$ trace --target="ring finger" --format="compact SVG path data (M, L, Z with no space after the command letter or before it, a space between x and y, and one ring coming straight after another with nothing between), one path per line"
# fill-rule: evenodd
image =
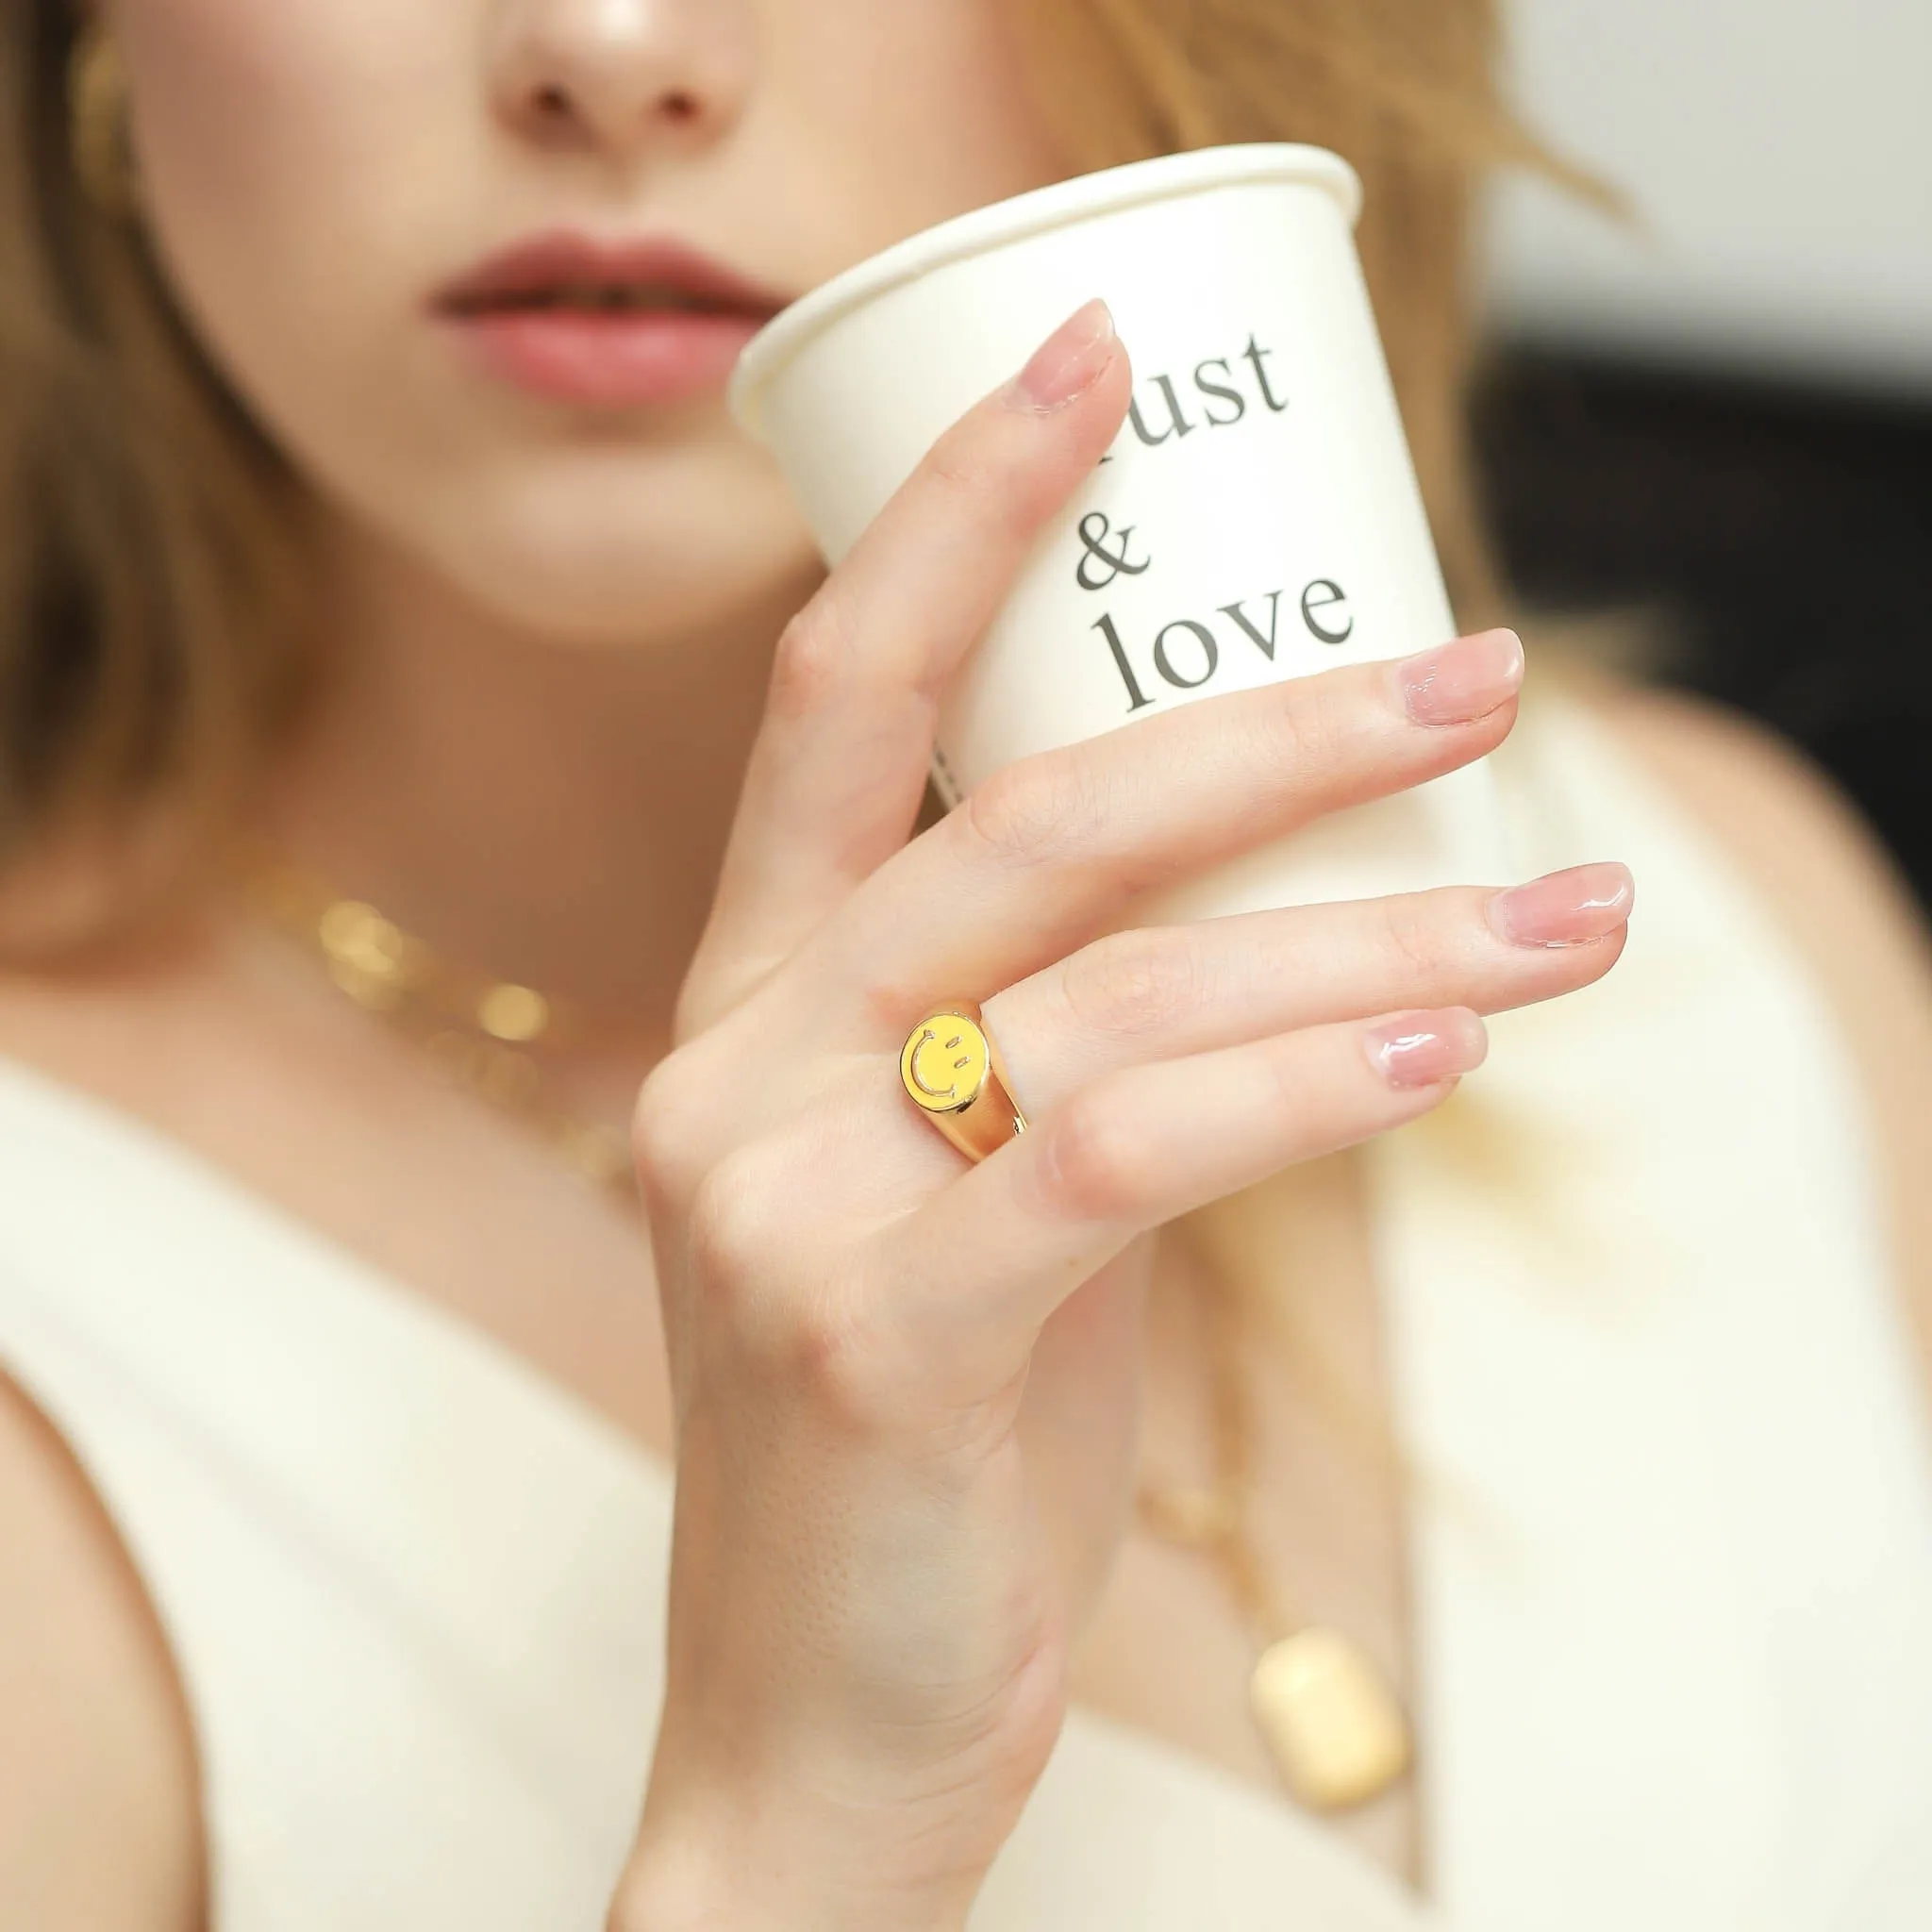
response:
M1631 874L1619 863L1576 866L1501 891L1461 886L1383 898L1245 913L1178 925L1134 928L1107 935L982 1002L985 1027L998 1041L1023 1110L1048 1106L1091 1080L1134 1060L1198 1053L1267 1034L1406 1008L1457 1004L1485 1014L1570 992L1606 974L1620 957L1635 892Z

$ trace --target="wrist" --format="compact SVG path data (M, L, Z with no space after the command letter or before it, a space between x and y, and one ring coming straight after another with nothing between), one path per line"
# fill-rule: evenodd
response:
M606 1932L964 1932L965 1911L950 1904L921 1905L911 1900L887 1897L871 1887L858 1892L827 1887L820 1874L781 1869L753 1859L727 1870L682 1852L639 1850L629 1861L607 1919Z
M909 1818L899 1830L888 1816L861 1818L813 1809L798 1792L759 1796L740 1782L731 1790L702 1795L688 1789L674 1793L655 1775L643 1820L609 1911L606 1932L962 1932L983 1868L935 1873L915 1851L919 1836Z

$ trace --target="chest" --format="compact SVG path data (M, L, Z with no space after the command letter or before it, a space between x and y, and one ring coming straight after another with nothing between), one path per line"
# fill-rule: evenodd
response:
M1870 1244L1816 1090L1778 1122L1804 1162L1701 1161L1724 1066L1704 1063L1676 1111L1644 1110L1642 1135L1595 1135L1587 1162L1553 1128L1509 1140L1540 1158L1500 1188L1467 1122L1448 1145L1410 1136L1383 1152L1373 1218L1350 1208L1340 1173L1308 1172L1291 1241L1292 1340L1333 1317L1325 1345L1289 1347L1268 1409L1276 1438L1319 1414L1337 1355L1385 1363L1429 1482L1379 1572L1362 1539L1389 1488L1348 1480L1333 1443L1271 1448L1273 1550L1298 1602L1361 1638L1413 1574L1425 1664L1414 1685L1429 1813L1428 1886L1461 1926L1920 1925L1932 1730L1927 1460ZM536 1392L548 1381L597 1397L581 1334L619 1338L630 1386L651 1382L649 1274L545 1160L330 1044L308 1058L146 1010L107 1053L55 1063L46 1026L0 1043L136 1113L383 1268L402 1295L335 1278L305 1245L209 1205L186 1243L173 1202L208 1193L145 1145L94 1129L71 1143L28 1119L12 1141L23 1226L42 1224L50 1281L103 1299L96 1341L131 1358L194 1418L176 1441L128 1441L119 1497L154 1559L230 1793L264 1793L303 1821L381 1751L341 1747L341 1696L373 1657L393 1654L397 1678L366 1697L367 1737L393 1749L400 1695L452 1690L445 1654L480 1653L419 1740L408 1791L456 1791L494 1747L508 1782L552 1761L527 1739L556 1732L556 1761L592 1763L612 1844L628 1824L659 1644L640 1612L662 1593L658 1476ZM1248 1865L1226 1855L1240 1807L1217 1786L1183 1829L1187 1779L1148 1766L1141 1811L1122 1807L1124 1750L1074 1757L1012 1878L1031 1906L1008 1924L1272 1924L1295 1834L1257 1826ZM1130 1541L1078 1659L1075 1699L1245 1778L1267 1820L1282 1818L1240 1706L1250 1649L1215 1581L1190 1556ZM1190 1299L1178 1264L1162 1274L1149 1315L1148 1459L1181 1478L1200 1467L1200 1389L1170 1314ZM203 1451L225 1428L234 1474L229 1575L283 1592L267 1621L250 1591L210 1593L202 1538L178 1535L183 1501L220 1488ZM314 1403L358 1427L386 1358L396 1439L312 1458ZM429 1299L504 1336L539 1375L471 1357L407 1315ZM373 1564L393 1584L421 1570L425 1612L345 1641ZM549 1777L449 1819L578 1820L585 1803ZM175 1409L76 1390L74 1411L115 1474L109 1439ZM1615 1097L1628 1054L1565 1061L1547 1039L1524 1074ZM359 1870L425 1869L422 1807L383 1802L345 1822L410 1833ZM287 1561L283 1530L309 1526L331 1500L348 1545L339 1567ZM170 1356L198 1296L220 1372ZM1069 1874L1122 1905L1101 1921L1060 1910ZM264 1467L284 1450L294 1508L263 1522ZM344 1345L326 1360L291 1332L333 1309ZM1236 1874L1226 1911L1192 1909L1209 1869ZM312 1311L255 1291L281 1272L315 1291ZM1338 1576L1384 1586L1317 1602L1327 1547ZM289 1739L315 1745L314 1789L290 1778ZM310 1694L314 1724L259 1724ZM109 1191L117 1215L66 1215L76 1205ZM251 1403L258 1382L296 1401Z

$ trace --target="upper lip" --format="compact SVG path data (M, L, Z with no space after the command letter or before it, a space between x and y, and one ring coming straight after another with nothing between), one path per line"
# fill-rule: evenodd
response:
M669 239L608 239L559 230L515 242L492 254L441 287L431 300L441 313L462 315L576 295L613 304L658 299L670 304L770 318L788 299L683 242Z

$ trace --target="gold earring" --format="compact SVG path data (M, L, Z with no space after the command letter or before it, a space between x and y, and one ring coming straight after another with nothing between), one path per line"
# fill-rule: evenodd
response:
M89 198L104 212L119 216L133 212L138 201L138 178L129 140L127 78L117 41L103 22L93 18L79 32L70 57L67 78L71 157L75 175Z

